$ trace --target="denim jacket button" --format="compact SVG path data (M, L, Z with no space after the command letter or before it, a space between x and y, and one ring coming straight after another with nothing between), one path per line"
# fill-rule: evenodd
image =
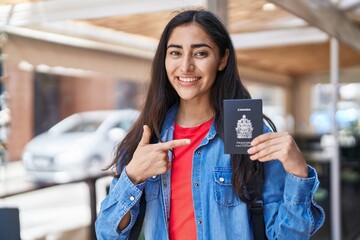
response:
M202 224L202 221L200 220L198 220L198 224Z
M200 184L196 182L194 185L196 186L194 187L198 187L199 185Z
M135 199L135 197L134 196L130 196L130 201L134 201Z
M224 178L222 177L220 177L219 180L220 182L224 182Z
M199 155L202 153L199 151L197 151L196 154Z

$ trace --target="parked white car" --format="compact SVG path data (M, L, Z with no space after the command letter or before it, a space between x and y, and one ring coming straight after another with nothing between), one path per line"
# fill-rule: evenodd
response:
M23 156L23 164L29 176L39 182L66 182L71 180L83 178L90 175L98 174L113 159L116 146L123 138L132 125L138 117L139 113L137 110L127 109L122 110L96 111L83 112L74 114L66 118L55 125L47 131L37 136L27 143L24 149Z

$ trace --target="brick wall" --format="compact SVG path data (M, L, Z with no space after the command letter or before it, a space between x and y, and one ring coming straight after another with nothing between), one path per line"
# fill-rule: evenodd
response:
M115 79L100 76L92 77L73 77L61 76L60 79L60 103L59 101L60 118L62 119L76 112L86 111L91 110L98 110L115 109L115 94L116 90Z
M21 71L17 67L11 66L7 70L8 79L6 83L6 87L11 97L9 103L12 118L9 137L8 146L9 160L13 161L21 159L22 152L25 145L34 135L34 79L34 73L31 71ZM60 120L76 112L92 110L109 109L114 109L116 105L116 100L115 96L116 90L116 79L99 76L77 77L59 76L59 107L53 111L59 111Z
M8 66L6 70L8 77L6 81L6 89L10 96L9 100L8 105L11 111L11 121L8 144L8 156L10 160L17 160L20 158L22 150L25 144L32 138L33 134L33 73L26 71L22 71L17 68L13 66Z

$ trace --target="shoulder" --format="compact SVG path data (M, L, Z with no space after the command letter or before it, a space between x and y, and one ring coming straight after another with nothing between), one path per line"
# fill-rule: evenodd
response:
M176 115L178 111L179 106L177 105L179 104L174 104L176 105L171 106L166 113L165 120L164 118L163 126L161 127L165 128L165 129L170 127L175 121Z

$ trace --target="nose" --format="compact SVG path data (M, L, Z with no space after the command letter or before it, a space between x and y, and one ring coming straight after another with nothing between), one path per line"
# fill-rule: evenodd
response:
M180 70L184 73L188 73L194 71L195 68L193 60L190 55L185 55L182 60Z

